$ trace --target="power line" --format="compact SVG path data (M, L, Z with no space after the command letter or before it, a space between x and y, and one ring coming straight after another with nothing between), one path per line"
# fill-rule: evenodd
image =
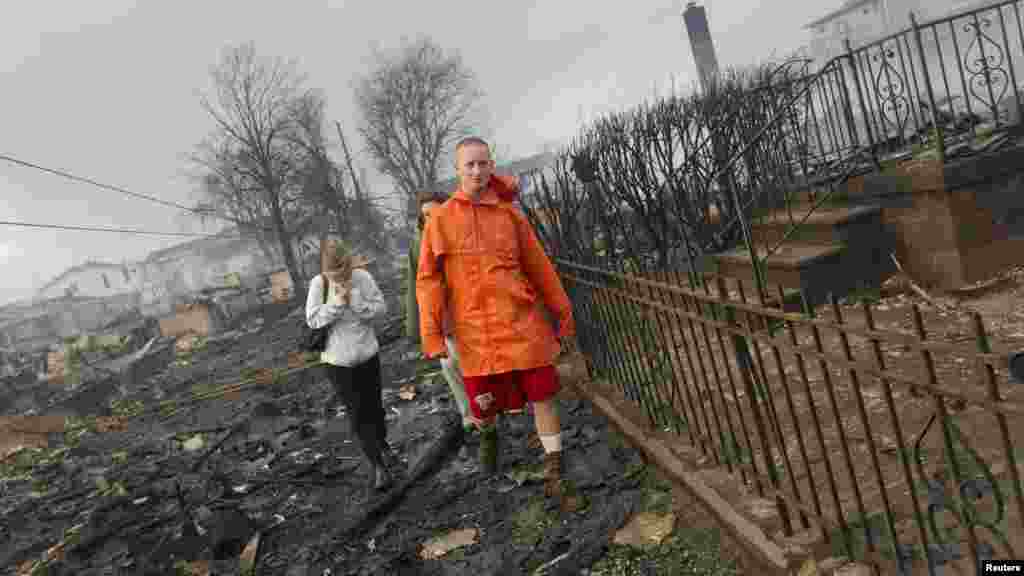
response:
M211 209L200 209L161 199L157 197L132 191L119 186L103 183L90 178L79 176L60 169L51 168L23 160L4 154L0 154L0 159L20 166L33 169L103 189L116 192L195 214L201 216L211 216L234 224L240 227L249 228L266 231L273 231L268 227L244 222L218 213Z
M170 207L198 214L209 215L209 212L144 194L133 192L122 187L102 183L92 179L75 175L65 171L53 168L46 167L6 155L0 153L0 159L15 164L62 177L74 181L85 183L100 188L124 194L130 196L150 201Z
M5 226L33 228L54 229L81 231L106 232L125 234L163 236L188 237L223 238L240 238L245 237L240 235L210 234L178 232L168 232L133 229L68 225L37 223L20 222L10 221L0 221L0 225Z
M0 154L0 159L20 166L40 171L103 189L120 193L129 196L149 201L202 216L212 216L225 221L230 222L240 227L256 229L270 232L274 231L270 227L244 222L218 213L211 209L200 209L161 199L157 197L132 191L119 186L103 183L90 178L79 176L60 169L51 168L23 160L4 154ZM399 213L405 211L381 205L372 201L379 197L367 197L366 202L378 209Z

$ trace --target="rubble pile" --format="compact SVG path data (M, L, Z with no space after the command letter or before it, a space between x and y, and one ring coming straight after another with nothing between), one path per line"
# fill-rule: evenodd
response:
M503 475L482 482L475 469L475 437L463 438L448 392L435 363L423 360L414 346L401 337L402 324L395 289L384 285L392 313L380 326L389 440L407 469L393 490L380 495L367 491L368 476L348 431L347 415L317 368L301 369L296 345L303 331L304 313L298 304L271 305L215 334L150 339L109 377L93 379L42 399L39 409L65 414L65 427L45 444L23 447L0 461L0 574L237 574L257 567L259 574L353 574L582 573L607 551L613 534L647 501L640 476L630 471L644 466L635 450L609 441L607 423L583 400L567 398L563 405L566 475L589 504L576 513L564 513L544 502L540 482L540 452L525 441L533 423L528 413L503 421ZM269 425L254 426L253 421L274 414ZM464 440L468 443L460 453L453 450Z
M205 553L215 552L238 534L233 531L216 537L224 518L246 517L245 525L263 530L298 511L298 499L281 493L291 485L344 485L357 461L351 449L345 456L321 434L324 425L322 408L311 414L289 409L292 419L277 432L286 451L268 462L265 443L231 439L231 432L246 422L246 404L214 400L180 417L164 418L160 412L145 413L143 408L158 405L151 392L163 386L166 397L177 398L196 384L197 372L209 376L216 369L237 379L245 366L276 359L275 349L292 349L300 330L296 322L283 322L266 335L259 320L237 332L206 341L191 338L185 346L169 343L176 359L121 396L114 381L89 381L77 389L56 395L54 406L75 400L75 416L68 417L62 440L50 446L25 448L3 462L3 488L0 503L4 546L0 566L17 566L26 571L45 562L51 573L89 574L111 566L166 574L174 561L197 561ZM281 399L289 383L265 393L253 392L251 398ZM200 429L188 427L196 415L216 425ZM311 389L318 407L329 399ZM104 410L95 410L105 400Z

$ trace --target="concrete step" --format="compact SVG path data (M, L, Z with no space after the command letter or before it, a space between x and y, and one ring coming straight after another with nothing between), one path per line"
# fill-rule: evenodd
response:
M872 247L841 244L786 242L762 266L770 294L777 294L778 287L792 291L803 291L810 305L817 306L826 302L829 292L840 298L866 284L879 285L888 271L884 261ZM748 288L747 293L752 293L754 278L750 255L744 247L713 255L712 260L718 274L742 281ZM792 311L800 305L794 299L788 298L786 309Z
M791 242L783 245L763 263L767 283L789 289L798 290L807 285L805 277L811 270L838 262L846 247L840 244L811 244L799 242ZM714 260L717 266L717 272L724 276L738 279L750 286L754 279L750 253L744 248L739 247L732 250L715 255ZM766 252L762 250L758 252L760 258L764 258Z
M798 205L788 209L777 209L751 223L751 230L755 243L767 247L773 246L782 240L791 228L795 228L787 239L786 243L798 242L808 244L830 245L834 244L870 242L876 239L883 229L881 208L877 205L859 206L842 206L826 205L815 207L811 205Z
M828 193L831 188L835 188L830 197L839 200L843 200L853 203L871 203L887 197L906 195L910 194L913 188L915 176L906 172L901 168L889 168L880 173L872 170L865 173L853 175L848 180L831 185L826 183L822 184L807 184L793 188L789 196L793 201L802 202L812 202Z

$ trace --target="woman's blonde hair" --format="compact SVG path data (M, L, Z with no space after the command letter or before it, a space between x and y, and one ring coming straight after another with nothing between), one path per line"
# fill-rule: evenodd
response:
M342 270L346 278L350 276L353 265L354 255L351 249L344 241L337 239L325 239L321 244L321 273L326 277L328 273L337 270Z

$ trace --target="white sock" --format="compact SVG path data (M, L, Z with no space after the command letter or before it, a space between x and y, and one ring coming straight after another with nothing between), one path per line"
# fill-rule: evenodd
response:
M551 435L538 435L546 454L561 452L561 438L560 434L555 434Z

